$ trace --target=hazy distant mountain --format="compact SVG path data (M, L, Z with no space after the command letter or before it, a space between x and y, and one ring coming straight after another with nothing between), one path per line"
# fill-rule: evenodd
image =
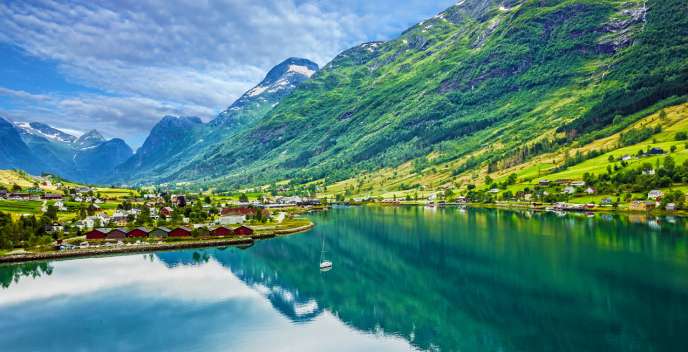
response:
M40 172L40 166L36 158L22 139L18 131L13 124L4 118L0 116L0 168L5 169L11 169L18 168L30 172Z
M43 123L35 122L19 122L15 124L0 118L0 168L19 168L34 174L39 174L44 172L57 174L72 180L80 182L95 183L102 182L105 176L109 177L114 167L128 159L133 153L130 147L121 139L106 140L98 131L92 130L78 138Z
M96 130L91 130L81 136L74 142L74 146L79 149L88 148L100 145L101 143L105 142L105 138Z

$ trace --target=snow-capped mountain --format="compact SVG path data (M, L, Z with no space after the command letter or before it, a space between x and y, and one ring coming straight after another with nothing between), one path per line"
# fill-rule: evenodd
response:
M133 153L130 147L121 139L106 140L98 131L92 130L78 138L65 132L43 123L35 122L11 122L0 117L0 141L0 169L17 168L36 174L45 172L52 173L80 182L98 182L116 166L128 159Z
M263 81L248 91L238 99L224 111L220 113L216 119L210 122L210 126L227 126L232 127L251 122L258 116L262 116L278 104L281 99L289 94L302 83L310 78L318 72L319 68L317 64L307 59L299 58L289 58L284 61L269 71Z
M77 148L81 149L90 148L101 144L107 140L96 130L91 130L79 137L74 143Z
M38 122L19 122L14 125L19 129L20 134L28 134L36 136L45 138L52 141L62 143L72 143L78 139L74 136L52 127L46 124Z

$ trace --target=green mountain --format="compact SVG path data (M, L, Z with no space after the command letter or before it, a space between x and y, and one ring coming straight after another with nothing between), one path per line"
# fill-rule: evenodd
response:
M322 179L329 183L355 177L359 174L416 160L431 164L454 163L454 175L488 166L493 167L521 162L539 153L612 134L618 126L613 121L625 121L622 127L633 121L624 118L665 99L686 94L688 78L688 11L683 0L514 0L510 1L466 0L411 28L392 41L367 43L343 52L310 79L297 88L254 125L227 139L219 146L205 151L191 163L162 176L158 180L205 181L227 187L250 184L261 184L287 179L303 182Z

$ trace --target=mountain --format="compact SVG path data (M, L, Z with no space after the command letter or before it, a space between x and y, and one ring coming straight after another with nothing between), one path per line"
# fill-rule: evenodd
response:
M171 160L180 160L176 156L196 140L196 133L193 132L198 128L202 128L205 126L199 117L184 117L166 116L156 124L143 144L136 153L123 164L117 168L124 173L133 170L141 171L167 162Z
M523 162L547 151L575 146L610 135L640 117L634 114L688 92L688 17L683 0L570 0L530 1L465 0L410 28L394 40L363 44L345 51L285 97L264 116L217 147L204 149L191 162L144 181L194 181L230 187L289 179L296 183L318 180L331 184L387 168L391 174L400 174L411 161L416 174L435 168L446 176L443 182L456 182Z
M271 69L262 82L248 91L224 111L219 114L217 118L210 122L210 126L238 126L248 124L261 117L279 103L280 100L288 95L299 85L313 76L319 69L317 64L309 60L301 58L290 58Z
M90 148L101 144L106 141L104 137L96 130L91 130L81 136L74 142L74 146L79 149Z
M21 122L16 124L16 127L19 128L20 132L25 135L30 135L44 138L53 141L63 143L74 143L77 139L76 137L54 128L46 124L38 122Z
M141 148L128 160L116 169L111 180L120 182L160 180L186 166L195 163L200 156L223 149L226 143L232 143L233 136L256 123L282 100L316 73L319 69L318 65L310 60L299 58L289 58L271 69L260 83L248 91L206 125L198 117L185 117L165 116L152 130Z
M29 172L35 172L39 170L37 160L22 139L19 133L12 123L0 116L0 139L3 143L0 143L0 168L7 169L13 169L17 168L25 170Z
M116 165L120 165L134 154L131 149L122 139L106 140L98 131L92 130L78 138L43 123L35 122L24 122L12 123L0 117L0 137L4 141L0 147L0 168L4 169L13 168L19 168L34 174L47 173L53 173L80 182L95 183L102 182L104 177L110 177L110 173Z
M109 140L104 140L97 144L93 144L94 139L90 141L91 146L78 149L74 155L73 160L77 171L81 176L76 179L79 181L83 180L92 183L99 183L106 178L109 178L114 168L127 160L133 155L133 150L121 139L116 138Z

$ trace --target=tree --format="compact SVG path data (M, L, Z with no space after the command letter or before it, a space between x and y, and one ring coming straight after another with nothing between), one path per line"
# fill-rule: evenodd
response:
M247 197L246 193L242 193L239 197L239 201L245 203L249 202L248 195Z
M53 205L48 205L45 214L45 216L50 219L54 221L57 220L57 216L58 208Z
M493 179L488 175L486 175L484 181L486 185L491 185L493 183Z

